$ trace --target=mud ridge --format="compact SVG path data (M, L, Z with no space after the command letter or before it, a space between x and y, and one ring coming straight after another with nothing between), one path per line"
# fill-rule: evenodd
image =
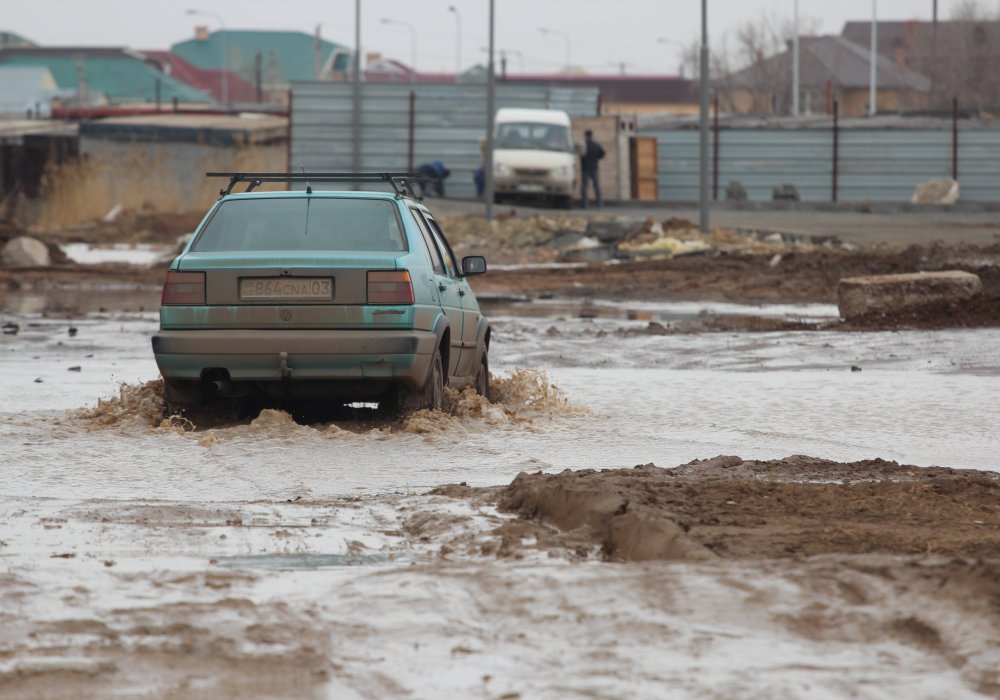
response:
M609 560L693 560L713 558L773 558L838 554L938 555L1000 559L1000 474L963 470L911 467L881 460L843 463L796 455L787 459L761 462L731 456L693 462L672 470L649 464L629 469L566 471L558 474L522 473L496 497L500 509L530 521L585 535Z

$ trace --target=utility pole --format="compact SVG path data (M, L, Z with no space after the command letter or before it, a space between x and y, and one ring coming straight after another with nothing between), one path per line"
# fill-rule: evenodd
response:
M361 0L355 0L355 49L352 70L353 89L352 94L352 171L358 173L361 169L361 65Z
M316 26L314 42L314 79L319 81L322 65L322 49L321 28L321 24L317 24Z
M709 160L708 156L709 146L709 58L707 20L707 0L702 0L702 24L700 58L700 116L699 145L700 167L699 225L701 233L709 233Z
M495 0L489 0L489 38L488 47L486 123L486 143L483 162L485 185L484 191L486 220L492 220L493 216L494 190L494 167L493 162L495 115L495 67L494 63L495 49L494 38Z
M872 0L873 9L872 12L871 35L870 60L869 116L874 117L877 113L877 34L878 30L877 13L877 0Z
M794 0L794 13L793 62L793 76L792 113L796 118L800 113L800 58L799 35L799 4L798 0Z

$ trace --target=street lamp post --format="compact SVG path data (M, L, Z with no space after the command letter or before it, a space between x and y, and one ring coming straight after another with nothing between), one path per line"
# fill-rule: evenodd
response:
M709 233L709 185L708 153L709 133L708 127L709 117L709 56L707 22L707 0L702 0L702 16L700 62L700 122L699 137L700 177L699 217L700 231L704 233Z
M417 73L417 34L416 30L412 24L398 20L387 18L383 18L380 23L387 25L397 25L405 27L411 32L411 67L413 76Z
M878 28L877 15L877 0L872 0L871 44L870 51L870 61L869 116L875 116L877 113L877 35Z
M449 5L448 11L455 15L456 23L456 81L461 72L461 17L456 5Z
M354 172L360 172L361 156L361 24L361 0L355 0L355 45L354 58L352 64L352 168ZM358 186L356 182L354 186L356 190Z
M494 157L495 101L495 65L494 61L495 53L494 31L495 23L495 0L489 0L489 31L487 71L486 140L483 163L484 173L484 181L485 214L487 220L492 220L493 216L494 190Z
M685 78L684 71L685 56L687 47L680 41L663 37L661 37L656 40L656 44L671 44L680 48L681 52L681 61L679 64L679 68L678 73L681 78Z
M569 34L565 32L544 27L540 27L539 30L544 37L550 34L560 36L566 41L566 68L565 68L567 75L570 71L571 67L571 42Z
M229 83L228 79L229 69L228 42L223 16L210 12L193 8L186 11L186 15L198 15L210 17L217 20L220 26L222 50L223 51L222 74L222 101L224 105L229 106Z
M793 47L793 81L792 110L793 116L799 116L800 112L800 58L799 35L799 4L798 0L794 0L794 17L793 24L794 28Z

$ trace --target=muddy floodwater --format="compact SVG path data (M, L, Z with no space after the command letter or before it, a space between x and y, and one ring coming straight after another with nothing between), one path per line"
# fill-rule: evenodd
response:
M613 563L585 543L557 550L538 548L539 533L492 535L519 518L486 496L454 498L432 490L443 484L506 486L521 472L674 466L723 454L761 461L808 454L838 462L884 459L907 465L1000 471L1000 331L995 329L895 332L676 333L672 322L707 312L789 317L809 322L837 313L828 306L744 308L732 305L577 306L563 301L497 308L491 358L496 404L452 395L448 410L379 423L364 410L311 422L277 409L230 419L161 422L153 394L134 393L118 404L97 404L158 377L148 341L158 324L144 301L43 316L37 302L8 305L0 351L0 697L354 697L557 698L759 697L962 698L998 697L1000 654L993 618L970 607L968 586L934 604L937 579L956 580L947 560L903 561L894 553L842 562L828 557ZM803 481L840 481L813 467ZM968 513L969 528L989 518ZM877 568L905 573L879 578Z

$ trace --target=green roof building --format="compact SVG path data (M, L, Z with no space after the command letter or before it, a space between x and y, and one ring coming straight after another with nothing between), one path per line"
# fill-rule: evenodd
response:
M153 102L157 96L157 81L160 87L160 100L170 102L176 97L180 103L211 103L211 95L178 81L161 72L142 55L122 48L68 47L64 48L34 47L30 48L0 48L0 66L15 67L43 67L49 70L60 91L70 91L76 94L77 101L82 104Z
M278 31L222 30L210 33L202 27L198 27L195 38L171 45L171 51L191 63L203 69L229 70L253 82L256 57L260 53L264 83L271 86L287 85L294 80L314 80L317 75L317 66L323 68L334 53L334 69L341 70L348 56L345 47L302 32Z
M36 45L35 43L20 35L12 32L0 31L0 49L10 47L31 47Z

